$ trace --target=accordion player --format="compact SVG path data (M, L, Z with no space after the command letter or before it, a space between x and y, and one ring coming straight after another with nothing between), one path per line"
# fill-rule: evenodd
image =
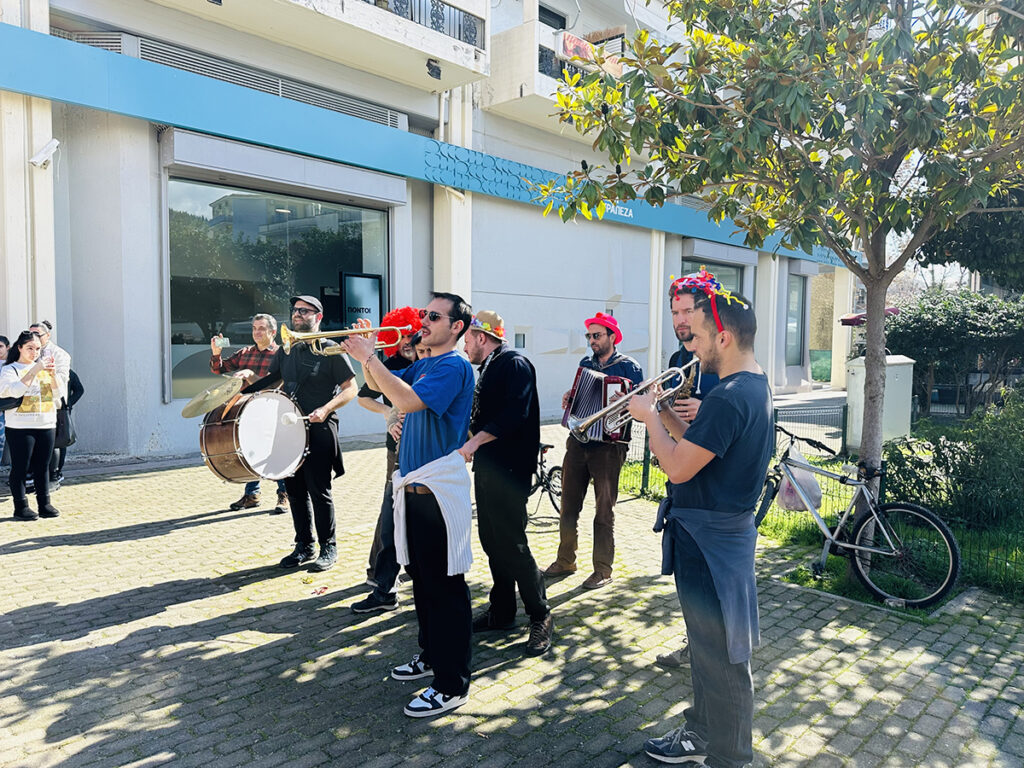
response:
M568 404L563 414L562 425L568 427L570 418L585 419L606 407L612 400L615 395L628 393L634 385L630 379L618 376L607 375L589 368L579 367L568 397ZM592 425L587 431L588 438L595 441L629 443L631 435L631 423L626 424L616 431L608 431L603 420Z

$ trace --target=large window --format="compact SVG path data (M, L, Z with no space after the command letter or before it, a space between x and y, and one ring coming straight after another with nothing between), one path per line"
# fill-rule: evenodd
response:
M317 295L324 307L323 329L336 329L342 326L341 274L358 273L381 275L383 297L387 298L387 214L381 211L177 179L169 180L169 220L172 389L174 398L191 397L215 380L209 371L209 340L219 332L230 339L228 353L251 342L251 317L257 313L273 314L280 324L288 322L289 297L298 294Z
M743 266L738 266L704 262L688 261L684 260L682 264L683 275L698 272L703 265L715 276L723 288L733 293L742 294L743 290Z
M785 345L787 366L799 366L803 365L804 340L806 335L805 316L806 277L797 275L790 275L788 279L786 311L786 336Z

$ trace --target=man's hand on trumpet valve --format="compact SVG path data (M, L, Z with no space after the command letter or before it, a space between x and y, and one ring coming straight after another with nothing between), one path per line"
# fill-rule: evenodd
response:
M646 423L647 419L653 416L657 417L656 395L649 390L632 395L628 405L628 410L633 419Z
M673 410L679 418L687 422L692 422L696 416L701 404L700 399L692 398L680 399L673 404Z
M370 356L374 355L377 336L376 332L365 335L360 335L354 334L343 338L342 343L347 353L364 365ZM370 321L364 318L356 321L352 326L353 329L364 328L368 329L372 327Z

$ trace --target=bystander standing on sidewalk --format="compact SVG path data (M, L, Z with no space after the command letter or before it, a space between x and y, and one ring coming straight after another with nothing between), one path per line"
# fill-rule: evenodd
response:
M5 440L5 412L0 410L0 464L2 464L6 445ZM0 336L0 372L5 363L10 344L9 338L5 336Z
M68 384L68 392L58 411L58 421L63 417L67 420L68 428L71 432L70 440L63 444L59 444L59 435L52 454L49 467L50 488L51 492L58 490L64 479L63 469L66 459L68 448L75 440L74 432L70 429L72 408L80 400L84 393L84 388L77 374L73 369L69 371ZM60 411L65 411L64 415Z

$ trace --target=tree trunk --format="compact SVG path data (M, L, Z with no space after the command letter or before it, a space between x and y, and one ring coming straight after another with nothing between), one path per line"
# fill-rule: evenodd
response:
M864 409L862 427L862 440L859 453L860 459L872 467L879 468L882 455L882 414L886 374L885 365L885 307L887 284L884 278L869 277L865 280L866 294Z
M930 409L932 392L934 388L935 378L935 372L936 364L932 361L928 366L927 373L925 378L926 384L925 391L923 394L923 401L921 405L920 413L930 415Z

